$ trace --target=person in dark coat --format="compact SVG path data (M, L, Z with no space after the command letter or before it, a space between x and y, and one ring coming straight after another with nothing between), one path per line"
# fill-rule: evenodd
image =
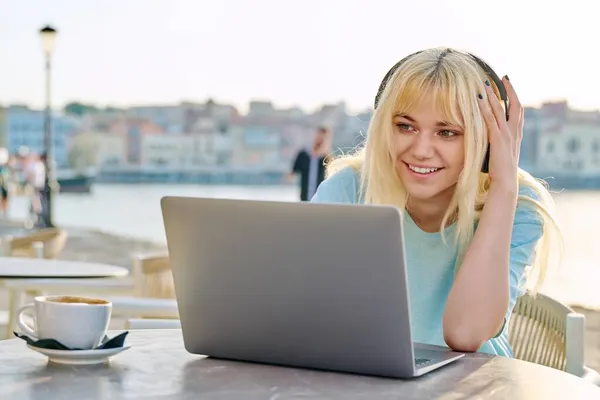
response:
M300 174L300 201L309 201L312 197L320 184L325 178L325 164L331 152L331 132L327 127L321 126L316 130L312 148L308 149L302 149L296 156L290 175Z

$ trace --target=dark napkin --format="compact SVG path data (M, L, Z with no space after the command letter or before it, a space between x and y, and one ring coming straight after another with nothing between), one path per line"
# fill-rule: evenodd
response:
M13 332L15 336L26 341L29 345L40 348L58 350L84 350L77 348L69 348L58 341L54 339L46 339L34 340L26 335L21 333ZM100 345L92 350L119 348L124 346L125 338L129 332L126 331L110 339L106 335L103 339Z

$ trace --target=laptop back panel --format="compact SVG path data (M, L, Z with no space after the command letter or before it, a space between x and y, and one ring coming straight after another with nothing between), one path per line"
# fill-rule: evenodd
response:
M161 202L185 345L189 352L227 359L386 376L412 376L415 370L409 319L409 311L400 212L393 207L275 202L242 200L166 197Z

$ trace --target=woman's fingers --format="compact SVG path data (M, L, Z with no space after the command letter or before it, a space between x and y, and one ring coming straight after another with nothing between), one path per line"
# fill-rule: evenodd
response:
M504 76L502 81L506 89L509 102L509 120L508 124L510 128L511 132L518 134L522 134L522 130L524 119L524 110L516 93L512 84L509 80L507 76Z
M506 117L505 112L490 84L488 80L485 83L485 88L487 93L488 101L495 118L499 131L505 130L503 128L507 126L506 121Z
M487 98L482 94L478 94L478 101L480 109L485 121L490 137L489 139L491 143L493 140L492 136L497 136L500 130L494 114Z

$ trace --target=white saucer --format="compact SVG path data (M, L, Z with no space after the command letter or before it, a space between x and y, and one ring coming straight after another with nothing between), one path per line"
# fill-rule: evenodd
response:
M78 365L89 365L105 363L112 356L129 349L132 346L128 345L122 347L107 349L83 350L66 350L46 349L33 346L27 344L27 347L48 357L50 362L59 364Z

